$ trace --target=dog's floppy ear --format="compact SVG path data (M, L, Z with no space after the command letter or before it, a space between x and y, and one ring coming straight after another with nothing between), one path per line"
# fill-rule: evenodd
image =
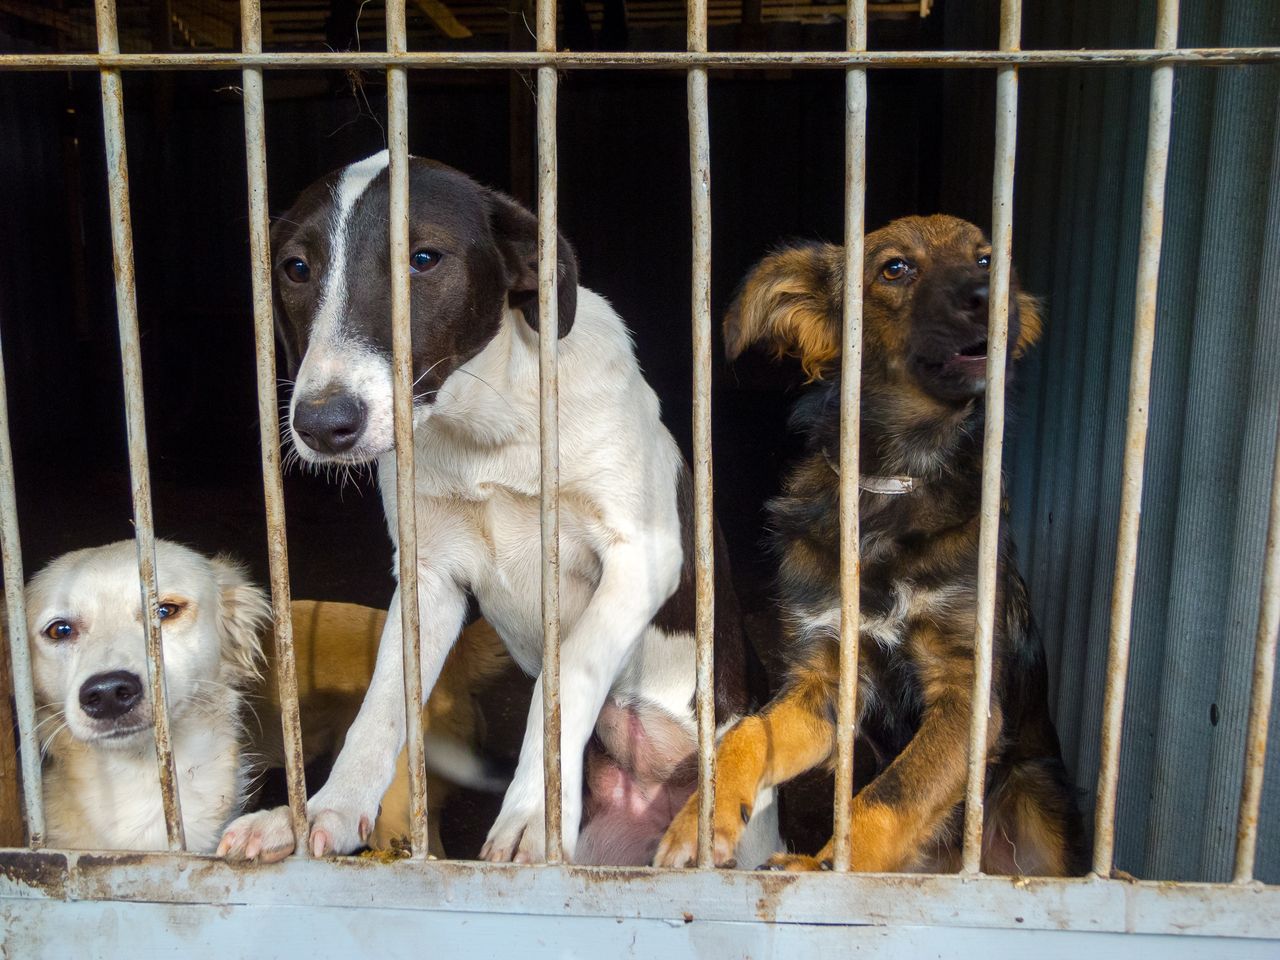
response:
M798 357L809 379L820 379L840 354L840 306L843 284L841 247L825 244L812 244L775 251L754 267L743 281L724 321L724 335L727 359L733 360L752 344L764 341L778 357L790 353Z
M274 254L291 236L296 227L287 214L273 220L270 231L271 262L273 267L271 281L273 317L276 334L276 341L280 349L278 356L283 362L284 375L291 379L296 377L300 361L300 351L295 339L295 335L289 323L280 298L274 270ZM277 363L278 372L282 366Z
M531 327L538 330L540 321L538 313L538 285L537 220L529 211L512 199L496 191L491 191L490 219L494 235L501 252L507 277L508 303L512 309L520 310ZM558 233L557 280L557 317L558 337L562 338L570 332L574 322L577 304L578 266L576 255L566 239Z
M259 677L263 659L262 639L271 619L271 607L265 592L250 582L243 568L228 557L218 556L211 561L219 593L217 624L222 650L222 662L229 681L234 685L241 685Z
M1040 300L1029 294L1020 291L1017 295L1017 301L1020 326L1019 336L1013 350L1014 359L1022 357L1041 337L1043 329L1043 314Z

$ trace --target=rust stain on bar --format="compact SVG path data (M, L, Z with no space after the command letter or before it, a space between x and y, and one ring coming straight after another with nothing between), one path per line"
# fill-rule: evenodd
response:
M1253 46L1157 49L1131 48L1069 50L951 51L808 51L804 52L574 51L418 51L403 54L352 51L336 52L220 53L0 54L0 71L135 70L190 70L262 68L271 69L381 69L394 66L413 68L521 69L555 65L559 69L687 69L691 67L746 69L951 68L1047 67L1064 66L1130 67L1169 64L1212 66L1280 61L1280 47Z
M388 67L388 133L390 192L390 241L392 313L393 411L396 464L399 593L401 606L406 734L410 777L410 825L412 857L425 860L428 854L425 751L422 718L421 630L419 605L413 425L411 304L409 281L409 207L407 71L403 66ZM405 0L388 0L385 8L388 51L396 56L406 51Z
M558 312L557 285L557 184L558 178L556 116L558 76L554 67L539 67L537 78L538 210L538 254L541 496L540 505L542 561L541 583L542 621L544 637L542 670L540 681L543 703L546 861L553 864L563 861L562 826L560 667L559 537L558 382L557 355ZM554 25L554 2L540 0L539 26ZM540 29L539 45L555 43L554 28L548 33ZM552 7L550 16L541 8Z
M134 520L144 625L155 745L168 844L172 850L186 849L170 734L168 704L157 596L155 546L142 379L142 365L137 311L121 74L117 69L102 69L101 83L116 297L124 379L124 393ZM115 0L95 0L99 51L106 54L119 53Z
M973 688L964 825L963 872L973 874L980 872L983 812L991 695L992 656L1002 491L1002 459L1005 419L1005 392L1012 243L1012 212L1015 165L1018 85L1016 67L1002 67L997 75L995 170L993 183L992 246L984 449L983 460ZM1022 0L1002 0L1000 18L1000 49L1015 50L1020 42Z
M277 402L265 135L263 76L261 68L246 68L243 73L246 161L248 180L250 249L262 473L267 525L267 540L279 698L285 757L287 791L295 838L295 855L308 855L306 793L293 632ZM241 33L246 54L262 50L260 0L241 0Z
M1264 559L1259 620L1257 631L1248 727L1246 754L1239 815L1233 881L1239 885L1253 881L1260 810L1267 752L1268 730L1273 694L1278 632L1280 628L1280 434L1277 435L1273 470L1269 519Z
M1171 127L1174 68L1166 64L1153 70L1149 113L1135 301L1135 310L1116 560L1109 622L1110 642L1107 659L1095 820L1093 871L1100 876L1109 876L1113 867L1115 812L1119 776L1121 737L1127 676L1145 463L1160 258L1163 230L1165 187ZM1157 10L1156 46L1170 50L1177 45L1178 0L1160 0Z
M36 730L35 707L24 591L24 577L16 499L16 483L13 468L6 381L2 347L0 350L0 558L3 568L14 701L17 715L21 753L21 775L28 844L39 848L45 841L40 755ZM7 691L0 689L0 697L7 696Z
M833 869L838 872L850 870L852 863L851 816L860 634L860 531L859 516L860 430L866 158L867 74L864 68L853 68L846 72L845 133L845 249L840 411L840 571L841 603L833 844ZM865 0L848 4L847 46L852 52L867 48L867 13Z
M714 635L714 563L713 468L711 444L711 407L712 341L710 271L711 247L710 163L708 80L705 68L690 68L687 79L687 101L689 126L692 229L692 255L693 391L692 404L694 523L696 682L696 708L698 747L698 809L697 866L714 867L712 826L715 782ZM707 50L707 0L689 0L686 41L690 52Z

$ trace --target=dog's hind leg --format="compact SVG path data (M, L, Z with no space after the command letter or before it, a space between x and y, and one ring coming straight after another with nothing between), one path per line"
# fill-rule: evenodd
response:
M1010 875L1063 876L1081 875L1087 868L1080 820L1061 762L1054 757L1015 763L988 793L983 836L982 869L985 873Z
M629 542L611 547L603 556L603 574L594 594L561 646L561 753L563 852L568 859L573 859L582 810L584 752L607 696L626 661L653 616L675 589L680 571L680 545L677 539L653 534L633 536ZM543 780L543 677L536 681L516 773L481 854L483 860L528 862L545 860L545 826Z

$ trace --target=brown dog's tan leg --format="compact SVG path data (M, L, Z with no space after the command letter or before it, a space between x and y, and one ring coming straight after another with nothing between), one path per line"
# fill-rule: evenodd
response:
M932 683L925 677L926 706L921 726L911 741L892 763L853 800L851 818L853 870L888 873L905 869L919 859L923 845L934 836L941 823L963 796L967 770L966 762L971 698L966 673L971 673L971 665L962 658L946 658L953 661L946 680ZM769 868L788 870L828 869L834 852L831 840L816 857L779 854L769 860ZM993 704L989 728L989 744L998 740L1001 724L998 707Z
M733 866L734 849L753 810L757 795L763 790L783 783L825 762L834 746L834 729L824 705L829 697L829 683L818 673L801 674L759 714L745 718L725 734L716 752L715 805L713 824L714 859L717 866ZM698 804L695 793L673 821L661 843L654 862L658 866L690 866L696 857Z

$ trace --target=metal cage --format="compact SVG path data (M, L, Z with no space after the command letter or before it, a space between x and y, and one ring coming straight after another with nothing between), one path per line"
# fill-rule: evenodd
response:
M186 854L166 710L155 711L155 741L170 852L99 854L47 850L5 384L0 362L0 523L29 848L0 851L0 914L14 955L69 933L88 938L102 923L130 922L132 950L157 945L178 926L205 936L203 954L336 951L340 945L379 939L393 955L419 949L425 929L442 950L507 951L515 936L532 956L629 942L633 952L697 956L703 950L755 955L826 945L972 953L1034 949L1074 956L1080 949L1126 950L1113 937L1131 933L1173 956L1192 956L1208 942L1235 955L1260 956L1280 937L1280 889L1253 880L1280 607L1280 461L1273 473L1247 750L1232 883L1148 882L1112 875L1120 740L1127 679L1175 66L1280 62L1280 47L1182 48L1177 45L1178 0L1160 0L1150 49L1020 50L1021 0L1002 0L998 51L868 51L866 0L848 4L845 52L709 52L706 0L689 0L686 52L582 53L557 50L555 0L538 0L536 50L527 52L409 52L403 0L387 0L387 51L378 53L264 53L260 0L241 0L242 53L120 54L115 0L96 0L98 53L0 55L0 71L98 71L100 75L128 444L152 697L165 704L128 186L122 70L242 70L262 474L295 856L275 867L236 866ZM386 69L391 180L391 246L396 450L412 449L409 353L407 71L455 68L536 70L547 864L532 867L425 861L425 768L421 725L409 729L414 860L374 865L351 857L310 860L290 617L268 240L263 72L276 69ZM666 870L589 868L563 863L560 826L556 238L557 83L561 71L583 69L686 69L693 236L694 456L699 817L698 869ZM714 710L712 704L711 155L708 135L707 71L721 68L843 70L846 80L844 343L840 438L842 585L834 872L816 876L711 870ZM992 267L975 677L969 746L963 867L958 875L872 875L849 871L859 600L857 477L868 70L973 67L996 71L995 173L992 187ZM980 873L1005 402L1005 380L1019 71L1042 67L1150 67L1150 100L1121 498L1091 874L1071 880L996 877ZM413 456L396 457L406 703L410 716L421 702Z

